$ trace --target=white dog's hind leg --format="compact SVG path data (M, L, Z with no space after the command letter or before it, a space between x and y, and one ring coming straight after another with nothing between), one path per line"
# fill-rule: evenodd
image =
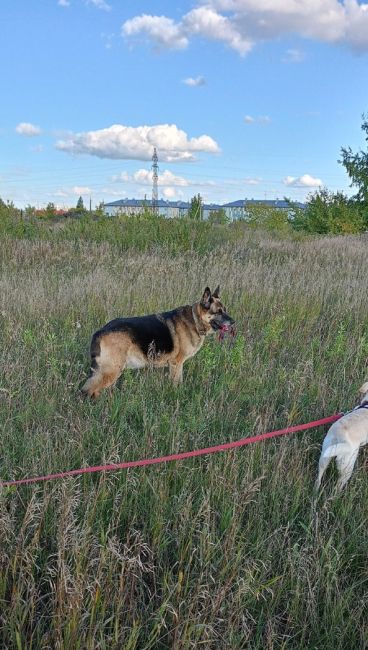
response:
M339 455L336 457L336 461L339 473L339 479L337 485L338 489L342 489L350 478L353 471L354 467L358 454L359 449L349 448L349 451L345 452L343 455Z
M319 470L317 479L315 485L315 489L318 490L320 486L323 475L327 468L332 458L345 455L351 453L351 447L344 442L342 443L337 443L328 445L328 441L326 446L323 447L319 462ZM325 439L324 445L326 445L326 441Z

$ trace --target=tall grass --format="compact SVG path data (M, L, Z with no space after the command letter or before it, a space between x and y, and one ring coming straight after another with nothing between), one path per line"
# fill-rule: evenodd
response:
M0 399L0 477L8 479L101 463L160 455L228 441L353 407L357 389L365 378L368 347L367 278L367 244L364 236L295 241L244 230L228 242L215 244L212 230L201 246L124 246L108 237L46 235L32 240L3 235L0 245L1 274L0 307L1 366ZM312 492L323 431L319 429L225 453L167 465L78 478L0 491L0 647L12 649L105 649L128 650L209 648L284 648L339 649L364 647L368 644L367 601L367 517L368 487L363 450L351 482L343 495L334 495L335 472L330 469L322 496L315 502ZM114 316L154 312L197 300L206 285L222 284L224 304L237 321L238 335L233 346L207 341L198 355L184 366L184 385L174 390L164 370L126 371L117 388L105 393L96 404L79 400L78 389L88 370L88 346L92 331Z
M167 219L148 213L132 216L121 215L116 217L98 216L86 214L81 217L45 219L29 216L24 217L15 209L2 207L0 202L0 237L6 236L11 238L60 242L69 241L76 242L81 240L99 243L109 243L123 251L131 249L143 251L159 248L175 254L190 250L204 252L225 242L235 242L241 238L246 227L241 221L230 224L212 224L208 221L194 221L188 218Z

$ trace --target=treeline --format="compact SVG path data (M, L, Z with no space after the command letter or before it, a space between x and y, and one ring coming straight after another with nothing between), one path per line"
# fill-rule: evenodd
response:
M292 231L298 231L313 234L353 234L368 231L368 203L355 198L350 198L341 192L333 193L324 187L309 196L305 204L305 208L301 208L289 200L289 209L279 209L261 205L249 207L248 213L245 219L250 226L263 228L269 230Z
M66 212L48 207L43 210L34 209L30 206L23 210L18 209L11 203L5 203L0 197L0 232L19 237L44 238L45 233L53 231L53 226L59 224L66 237L71 233L85 235L90 231L88 238L104 240L103 232L109 240L109 232L115 232L123 227L127 230L148 230L159 237L166 233L170 239L175 236L176 231L192 233L192 237L188 237L188 244L197 231L221 230L226 229L241 231L242 227L259 228L270 231L289 232L297 231L312 234L353 234L368 231L368 202L354 197L349 198L342 192L333 193L326 189L321 189L309 196L304 209L290 201L288 210L260 204L249 205L243 218L233 223L229 222L224 211L214 215L207 221L192 220L189 216L185 218L168 219L155 215L147 208L139 215L121 215L108 218L100 208L92 211L71 209ZM98 238L92 235L98 233Z
M308 196L304 209L289 200L287 210L260 204L248 206L241 221L249 226L269 230L287 232L297 231L313 234L352 234L368 231L368 148L355 153L349 148L341 148L341 163L345 168L353 187L358 191L351 198L342 192L332 192L325 187ZM85 208L82 197L79 197L76 207L65 211L57 210L53 203L49 203L45 209L39 210L29 205L23 210L19 210L11 203L6 203L0 199L0 231L17 236L35 235L39 230L39 226L42 222L69 221L83 221L83 226L71 226L64 231L85 232L89 229L99 233L99 240L104 228L108 239L108 232L116 232L117 226L104 226L108 220L115 221L119 229L123 223L126 230L136 229L137 221L141 223L140 228L146 231L148 237L155 234L171 241L177 232L185 234L188 246L195 241L195 233L207 235L214 226L221 231L227 226L234 231L239 231L239 226L229 222L225 210L217 210L207 222L202 221L202 200L199 194L192 198L188 218L166 219L153 213L148 205L138 216L121 215L112 219L104 215L103 203L93 210ZM361 126L368 144L368 116L363 114ZM102 221L99 226L94 225L96 221ZM232 239L229 233L225 240ZM156 243L162 243L159 238Z
M85 207L82 196L80 196L75 207L71 207L67 209L63 209L57 208L53 202L49 202L45 208L37 208L31 205L27 205L24 209L20 210L20 217L31 218L36 217L40 219L51 219L69 217L79 217L89 215L100 216L104 216L104 210L103 203L101 203L93 209L90 207L89 209Z

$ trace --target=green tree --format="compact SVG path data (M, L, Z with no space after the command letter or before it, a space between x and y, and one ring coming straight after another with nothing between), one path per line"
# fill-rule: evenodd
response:
M351 181L351 186L359 188L355 199L364 204L367 209L368 205L368 147L366 151L360 151L355 154L349 146L348 148L341 148L341 154L342 160L339 161L345 168ZM368 144L368 114L363 114L362 117L363 122L361 128L365 134L365 139Z
M80 213L84 213L86 211L83 200L82 196L80 196L77 202L76 208L76 212Z
M287 210L261 203L254 204L248 203L246 207L247 213L246 221L250 226L271 231L283 231L287 232L290 228L289 223L289 214Z
M229 223L229 219L226 214L226 212L224 208L220 208L220 209L210 211L208 219L209 222L215 224L225 224Z
M36 208L33 206L29 204L25 207L25 208L24 212L26 217L30 218L35 216L36 212Z
M105 216L104 203L105 202L100 202L95 208L94 212L96 216L102 217Z
M56 214L56 208L54 203L53 202L49 202L46 207L45 212L45 216L51 218L55 216Z
M203 219L203 212L202 207L203 203L202 198L200 194L198 194L191 198L190 206L188 214L188 217L193 220L199 221Z
M326 234L330 233L337 234L362 232L365 226L361 210L358 202L348 198L344 193L340 192L333 193L325 188L321 188L309 197L302 215L299 215L298 221L292 225L297 229L313 233Z
M21 216L21 210L15 207L13 201L7 200L5 203L0 197L0 219L7 220L19 219Z

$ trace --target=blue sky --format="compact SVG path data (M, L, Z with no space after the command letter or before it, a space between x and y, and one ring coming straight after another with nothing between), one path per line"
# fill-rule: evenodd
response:
M291 198L299 201L322 185L352 193L344 169L338 162L341 146L364 147L360 116L368 110L368 4L347 0L201 0L174 2L165 0L2 0L0 10L1 23L0 196L20 207L30 204L42 207L51 201L61 207L75 205L80 195L93 205L121 198L151 196L151 156L156 145L159 158L159 194L162 198L187 200L199 191L207 202L224 202L244 198Z

